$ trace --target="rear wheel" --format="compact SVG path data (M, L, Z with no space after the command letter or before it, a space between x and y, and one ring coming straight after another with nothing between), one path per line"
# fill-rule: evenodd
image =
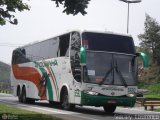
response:
M21 102L22 102L22 97L20 87L18 87L17 90L18 101Z
M58 104L57 103L53 101L49 101L49 104L54 105Z
M75 108L75 105L74 104L70 104L69 102L69 98L68 91L65 89L63 92L61 100L61 104L63 109L66 110L71 110Z
M26 92L25 86L24 88L23 86L22 93L22 103L27 103Z
M104 111L108 114L112 114L116 109L116 105L106 105L102 107L104 108Z
M34 104L35 103L35 99L27 98L26 99L27 103Z

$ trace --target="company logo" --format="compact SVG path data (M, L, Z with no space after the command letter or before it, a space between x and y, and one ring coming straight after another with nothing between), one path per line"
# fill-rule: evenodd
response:
M2 116L2 120L7 120L8 117L7 114L3 114Z
M51 61L47 61L39 62L33 62L35 63L35 67L39 68L51 66L57 66L58 64L57 60L52 61L51 59Z
M123 88L111 87L104 87L100 90L104 90L117 91L124 91L124 89Z
M2 118L1 116L2 120L17 120L18 118L18 116L17 115L7 114L2 114Z

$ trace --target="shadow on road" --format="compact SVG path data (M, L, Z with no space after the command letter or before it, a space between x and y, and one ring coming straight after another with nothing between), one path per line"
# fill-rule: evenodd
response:
M107 114L102 110L104 109L97 109L93 107L93 108L90 107L86 108L88 107L83 107L76 105L75 109L70 112L75 112L83 114L95 115L102 116L113 116L116 114L112 113L114 114ZM37 105L42 107L46 107L53 108L59 110L61 110L62 109L60 103L49 104L49 103L36 102L34 105Z

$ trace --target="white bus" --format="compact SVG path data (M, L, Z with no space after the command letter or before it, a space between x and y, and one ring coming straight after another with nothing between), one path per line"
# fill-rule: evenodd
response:
M35 43L26 45L18 48L13 51L12 59L11 78L11 83L13 87L14 95L18 96L19 102L26 103L32 103L36 100L48 100L51 104L57 102L61 103L63 109L68 110L73 109L77 105L94 106L98 107L103 106L106 113L113 113L117 106L128 106L133 107L135 103L136 99L137 87L137 63L136 57L139 56L143 57L144 66L147 67L147 56L143 53L136 53L134 43L132 37L127 35L123 35L107 32L81 31L73 31L42 41Z

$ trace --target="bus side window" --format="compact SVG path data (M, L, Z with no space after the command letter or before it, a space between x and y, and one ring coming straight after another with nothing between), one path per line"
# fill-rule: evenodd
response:
M12 54L12 64L16 64L16 50L14 50Z
M66 34L64 35L59 37L59 47L57 53L57 57L65 56L69 57L69 52L67 52L69 48L69 46L70 34Z
M26 58L26 54L25 49L21 48L17 48L19 49L14 50L12 60L12 64L19 64L23 63L30 62L30 60Z
M80 59L80 55L79 57L80 53L81 40L80 42L81 38L80 40L80 34L77 32L72 32L71 35L71 49L70 53L71 65L72 71L74 78L77 82L80 82L81 80L81 72Z

